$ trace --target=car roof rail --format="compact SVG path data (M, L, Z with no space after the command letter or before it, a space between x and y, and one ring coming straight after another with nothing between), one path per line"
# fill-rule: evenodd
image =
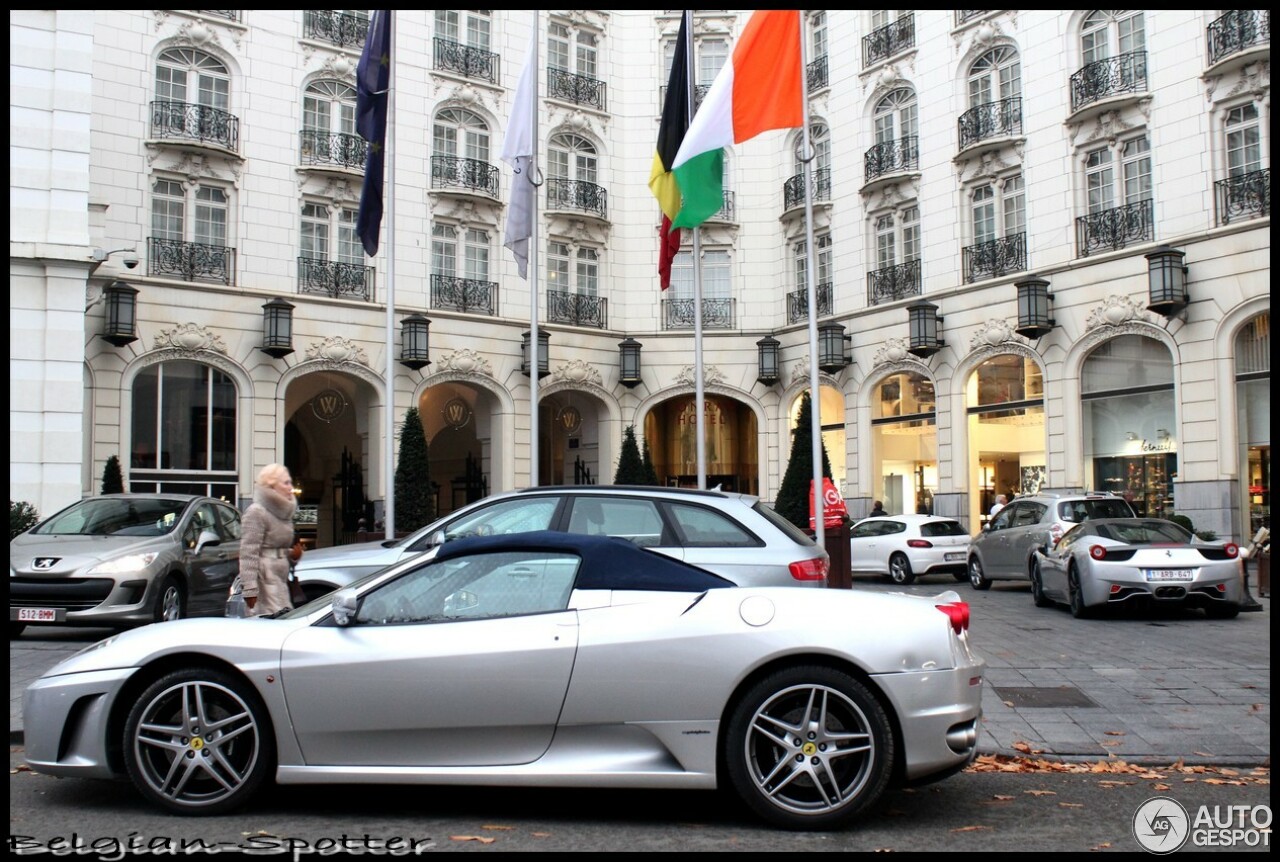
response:
M650 493L672 493L684 495L697 495L718 498L728 496L729 492L718 490L709 490L649 485L633 485L619 484L617 485L572 485L538 486L519 489L516 493L527 493L571 490L581 492L607 492L616 490L633 491L638 491Z

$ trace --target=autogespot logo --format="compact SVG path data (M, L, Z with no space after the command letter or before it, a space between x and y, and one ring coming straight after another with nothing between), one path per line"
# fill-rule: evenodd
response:
M1162 855L1178 851L1186 842L1190 832L1190 821L1185 808L1174 799L1166 797L1155 797L1140 805L1133 818L1132 829L1135 838L1142 847L1149 852Z

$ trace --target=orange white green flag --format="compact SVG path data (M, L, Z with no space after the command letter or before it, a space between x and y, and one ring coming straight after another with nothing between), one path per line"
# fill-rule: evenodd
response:
M683 204L672 224L677 228L698 226L723 207L723 147L748 140L767 130L802 126L803 120L800 10L756 10L750 18L730 57L716 78L688 128L672 166Z

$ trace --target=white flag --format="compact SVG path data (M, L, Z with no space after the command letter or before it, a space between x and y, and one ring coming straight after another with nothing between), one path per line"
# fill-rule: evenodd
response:
M520 276L527 279L530 241L536 189L533 174L535 149L534 142L534 125L536 101L538 32L536 26L531 36L529 52L517 86L502 151L501 158L511 166L513 171L512 188L507 220L505 246L511 250L517 263Z

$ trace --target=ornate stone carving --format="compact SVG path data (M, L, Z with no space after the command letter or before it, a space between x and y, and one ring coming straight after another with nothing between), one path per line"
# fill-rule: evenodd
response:
M873 357L873 367L878 369L881 365L894 365L903 364L911 370L918 370L928 368L922 360L909 352L910 343L908 339L900 338L890 338L885 340L884 345Z
M1028 340L1014 332L1013 327L1005 320L992 318L972 336L969 349L974 350L1008 344L1015 344L1021 346L1029 344Z
M809 380L810 362L807 354L793 365L788 387L794 387ZM819 375L820 384L829 386L835 389L842 389L841 385L836 376L820 370Z
M1128 296L1112 295L1088 314L1085 327L1087 332L1105 326L1118 326L1133 321L1149 323L1154 320L1140 301Z
M724 382L725 376L716 366L704 365L703 370L703 377L704 385L719 384ZM696 386L695 371L694 365L686 365L676 376L673 382L677 385L683 384Z
M558 367L552 371L552 375L556 382L565 382L575 384L589 383L602 387L602 377L599 371L593 366L580 359L575 359Z
M202 351L210 351L226 354L227 350L221 338L211 330L193 323L188 323L169 330L163 330L155 337L153 348L158 350L170 348L180 350L187 353L194 353Z
M354 342L341 336L331 336L323 341L313 343L306 351L307 360L317 360L326 361L336 364L353 363L367 366L369 364L365 351Z
M437 362L436 372L451 371L466 374L480 374L492 377L493 373L490 363L474 350L462 349L440 358Z

